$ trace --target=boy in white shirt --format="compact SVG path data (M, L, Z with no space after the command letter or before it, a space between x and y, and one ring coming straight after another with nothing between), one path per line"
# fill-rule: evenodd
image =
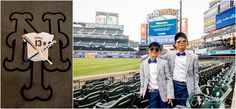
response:
M161 49L160 45L156 42L152 42L149 46L149 57L144 60L141 62L140 71L140 79L141 83L140 92L140 96L143 97L146 95L149 99L149 108L167 108L167 104L172 104L172 99L174 99L173 85L173 81L171 76L170 73L169 67L167 61L160 58L158 56L160 53Z

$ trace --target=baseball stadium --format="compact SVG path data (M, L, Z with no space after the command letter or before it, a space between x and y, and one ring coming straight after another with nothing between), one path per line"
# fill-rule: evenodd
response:
M175 47L173 47L173 42L174 36L177 32L181 31L188 35L188 18L182 18L180 9L159 9L154 11L151 13L147 13L147 18L145 23L140 23L140 42L138 42L131 40L129 35L124 33L126 25L119 24L120 13L96 11L95 23L85 22L73 22L73 29L73 96L74 108L149 108L149 99L147 98L142 99L139 97L140 85L140 75L139 73L142 56L148 54L148 45L152 42L156 42L160 43L162 48L161 54L165 54L167 52L175 51ZM203 94L192 94L187 98L186 105L187 108L235 108L236 95L235 86L235 74L236 76L235 64L235 1L221 2L224 0L212 0L209 4L209 9L204 11L204 22L202 22L204 26L204 33L199 39L189 40L187 50L197 55L199 60L199 82L198 84L202 93ZM167 22L170 30L165 29L157 24L162 24L163 22ZM166 30L161 33L154 31L155 29Z

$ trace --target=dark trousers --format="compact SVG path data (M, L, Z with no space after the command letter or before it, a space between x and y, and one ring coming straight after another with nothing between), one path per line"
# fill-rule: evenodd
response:
M164 103L161 99L160 94L158 90L156 90L152 92L151 92L148 90L147 89L148 93L147 94L149 95L147 95L149 99L149 108L166 108L167 106L165 101Z
M186 106L186 101L188 97L188 94L187 87L186 83L175 81L173 81L174 87L174 92L175 98L174 102L174 106L175 108L177 104L178 105Z

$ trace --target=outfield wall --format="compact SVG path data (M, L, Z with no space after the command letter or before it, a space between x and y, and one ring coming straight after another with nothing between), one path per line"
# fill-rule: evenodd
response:
M141 57L137 55L123 54L118 55L104 54L92 53L94 54L94 58L141 58ZM90 53L78 52L73 52L73 57L76 58L86 58L89 56L86 56ZM115 51L114 53L116 53Z

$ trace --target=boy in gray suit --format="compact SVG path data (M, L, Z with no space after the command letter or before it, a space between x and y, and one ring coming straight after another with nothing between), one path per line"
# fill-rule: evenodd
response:
M170 67L171 74L173 78L174 88L175 101L174 105L180 104L178 105L186 106L186 101L188 97L191 93L200 94L201 92L198 84L199 80L198 73L199 63L198 56L186 50L187 44L188 46L188 41L187 37L184 33L180 32L175 35L175 44L174 46L176 47L177 51L168 52L167 54L162 57L166 59L167 59L168 62Z
M186 101L188 97L191 93L198 94L202 93L201 92L198 84L199 80L198 73L199 63L198 56L186 50L187 44L188 46L188 41L187 37L184 33L180 32L175 35L175 43L174 45L177 50L178 51L171 51L166 53L166 54L159 56L159 57L167 60L170 69L170 73L173 80L174 88L174 93L175 99L173 103L174 103L174 108L177 104L178 105L186 106ZM147 55L143 57L143 60L147 58L148 57Z
M149 57L142 61L140 67L140 77L141 83L140 92L140 96L143 97L146 95L149 99L149 107L152 108L166 108L167 106L167 104L172 104L172 99L174 99L173 82L172 77L171 77L167 61L160 58L158 56L160 53L161 48L159 44L156 42L152 42L149 46Z

